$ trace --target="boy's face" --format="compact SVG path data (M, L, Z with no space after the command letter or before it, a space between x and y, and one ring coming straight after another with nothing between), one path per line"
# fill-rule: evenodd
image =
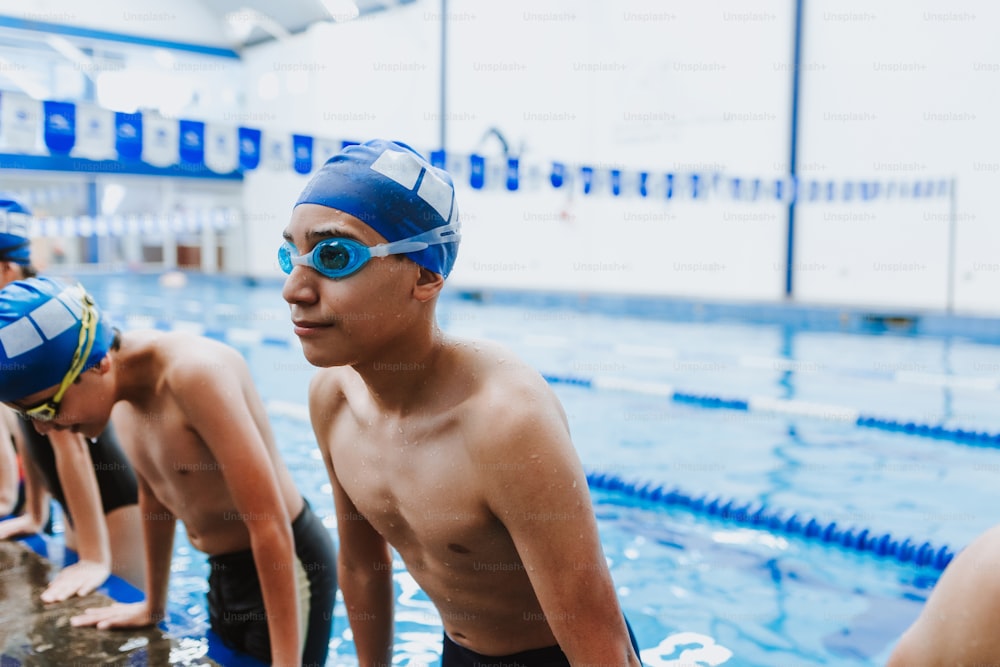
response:
M54 416L50 419L31 419L35 428L39 433L46 434L53 430L69 430L75 433L80 433L89 438L94 438L100 435L110 418L110 404L106 406L100 398L103 394L96 385L100 380L96 369L82 373L78 380L68 387L58 405L52 402L58 390L57 386L30 395L8 405L24 417L26 412L42 405L49 404L54 410Z
M410 295L421 270L416 264L402 255L371 259L359 271L341 279L328 278L308 266L296 265L286 279L282 294L289 304L294 333L300 338L306 360L321 368L363 362L372 351L389 341L400 325L410 322L418 314ZM313 204L301 204L295 208L284 236L300 255L309 254L320 241L332 238L352 239L370 247L387 241L380 234L357 218L338 210Z

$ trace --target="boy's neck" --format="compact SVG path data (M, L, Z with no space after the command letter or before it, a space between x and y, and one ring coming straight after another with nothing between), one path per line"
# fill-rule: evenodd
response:
M438 373L438 360L447 343L446 339L440 330L435 326L422 341L408 341L405 354L389 354L352 367L366 385L371 396L380 409L388 412L405 413L421 402L424 388L432 384Z

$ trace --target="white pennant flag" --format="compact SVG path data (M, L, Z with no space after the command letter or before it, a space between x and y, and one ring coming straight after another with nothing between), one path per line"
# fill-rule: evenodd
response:
M261 164L272 170L286 171L292 169L292 145L290 133L278 131L263 131L261 142Z
M236 170L239 165L239 152L237 130L234 126L211 123L205 126L204 151L204 161L207 168L216 173L227 174Z
M314 141L313 159L316 166L322 166L331 157L337 154L341 151L342 141L338 139L331 139L316 137Z
M76 105L76 140L70 155L76 157L94 160L116 159L114 113L107 109L101 108L91 104L81 103Z
M4 91L0 97L0 148L7 152L20 153L39 153L41 146L41 131L42 106L39 101L22 94Z
M142 160L151 165L159 167L166 167L176 165L179 161L179 130L178 121L171 119L166 119L151 113L143 113L143 137Z

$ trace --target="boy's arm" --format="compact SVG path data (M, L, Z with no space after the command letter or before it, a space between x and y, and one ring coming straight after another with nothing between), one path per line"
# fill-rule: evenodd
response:
M481 442L472 444L486 462L480 469L492 471L481 480L489 506L509 531L540 603L544 618L571 664L640 667L631 643L602 549L585 475L570 438L564 414L555 396L539 379L515 388L516 400L503 401L508 409L500 420L495 410L474 429Z
M71 626L94 626L101 629L149 626L165 619L173 541L176 524L176 518L156 497L143 477L136 471L138 487L138 504L141 513L146 562L145 570L146 598L143 602L128 604L115 604L105 607L84 609L84 613L71 618Z
M392 663L394 593L391 555L387 542L358 511L339 483L330 454L332 419L331 401L336 399L338 393L330 384L330 380L321 372L315 376L310 387L310 413L314 431L331 483L337 516L338 546L338 578L355 644L359 667L388 667Z
M49 520L49 505L50 497L43 482L42 474L33 460L25 454L23 435L19 424L15 424L15 428L11 432L16 447L21 456L24 475L24 487L25 501L23 513L19 516L0 522L0 539L7 539L18 536L39 533Z
M392 578L392 558L387 542L356 509L339 484L325 453L337 514L337 525L340 547L338 551L338 576L357 653L359 667L388 667L392 664L394 590Z
M216 361L185 369L175 376L174 394L191 427L196 431L215 457L237 511L247 528L265 607L270 638L273 664L281 667L301 664L300 627L295 569L296 556L291 524L267 448L244 396L238 373L231 368L220 372Z
M12 443L15 429L19 429L16 419L11 410L5 406L0 406L0 458L0 516L9 515L13 510L17 502L19 481L18 476L17 453Z
M74 595L87 595L103 583L111 573L111 560L110 545L100 493L88 445L82 436L68 431L53 430L48 435L55 457L56 469L65 497L68 509L73 519L78 541L79 561L63 569L50 584L41 597L44 602L63 601Z

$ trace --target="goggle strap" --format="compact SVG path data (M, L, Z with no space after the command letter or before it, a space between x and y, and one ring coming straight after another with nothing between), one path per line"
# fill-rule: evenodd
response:
M393 254L400 254L422 250L431 245L436 245L457 242L461 239L460 231L460 223L454 223L449 225L438 227L408 238L385 244L376 245L368 249L372 257L382 257Z

